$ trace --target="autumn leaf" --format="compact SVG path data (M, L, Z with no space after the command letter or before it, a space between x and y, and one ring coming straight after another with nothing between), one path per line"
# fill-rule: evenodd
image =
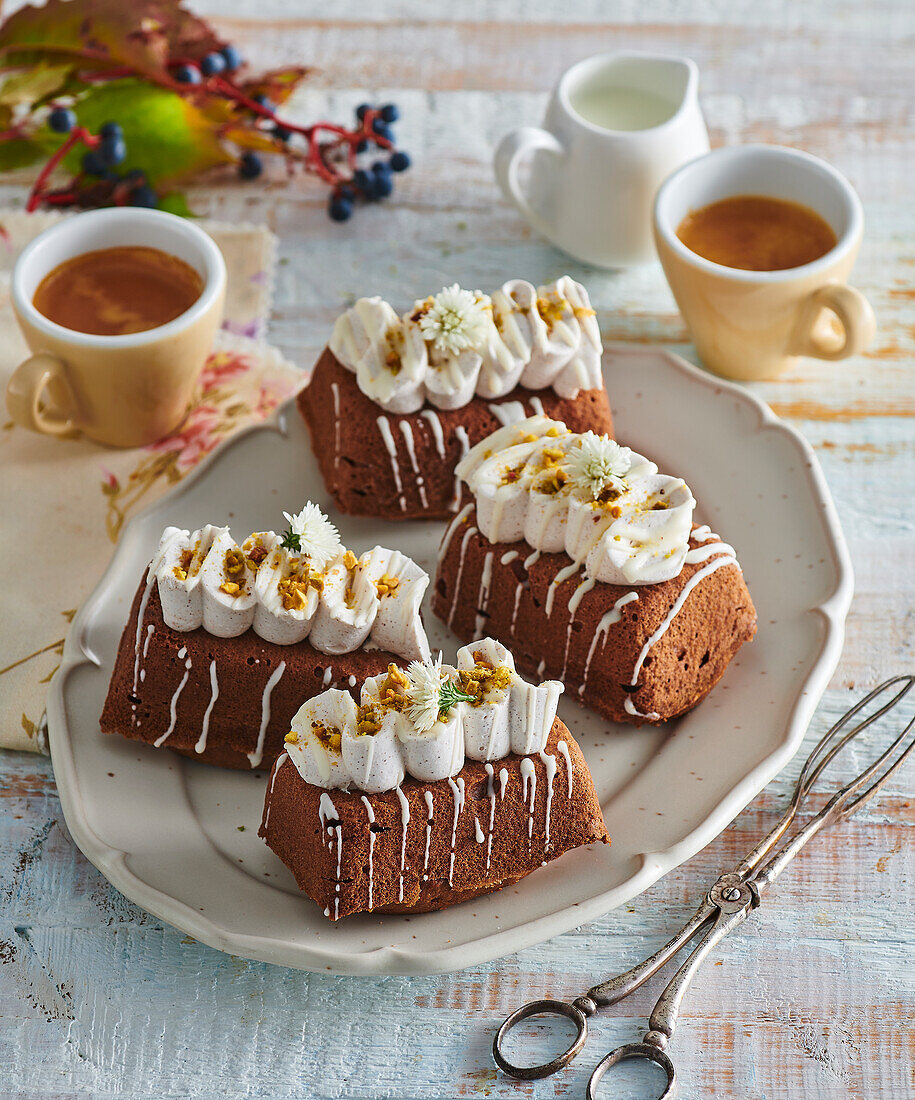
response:
M141 5L124 0L49 0L43 7L27 6L12 14L0 28L0 53L9 64L32 63L42 58L59 60L63 57L85 60L95 71L125 66L160 83L172 83L167 66L171 58L183 56L199 57L220 47L220 42L206 24L184 8L179 0L145 0Z
M61 64L53 64L41 63L13 73L6 78L0 86L0 104L11 106L28 103L35 104L58 92L65 85L73 67L71 61Z
M298 66L269 71L252 80L238 82L239 90L250 99L259 94L265 95L275 104L280 104L286 101L305 77L311 72L310 68Z
M127 158L120 167L123 172L136 167L144 171L151 184L186 178L216 165L230 163L235 159L221 142L206 117L194 102L166 89L138 80L109 81L95 86L77 102L75 109L79 123L96 133L106 121L115 120L122 126L127 149ZM64 167L74 173L79 171L84 149L75 149L64 158Z

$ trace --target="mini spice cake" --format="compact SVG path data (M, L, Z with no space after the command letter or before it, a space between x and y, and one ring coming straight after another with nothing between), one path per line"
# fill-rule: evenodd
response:
M440 547L432 610L466 641L487 633L512 647L520 670L559 678L574 698L614 721L661 723L693 707L713 688L742 644L756 634L756 614L733 549L708 529L691 523L695 500L683 480L661 474L653 463L602 435L571 433L565 425L540 416L502 429L472 449L456 471L468 486L462 508L449 526Z
M295 716L269 783L260 834L292 871L300 888L333 920L359 912L422 912L439 909L509 885L573 848L594 842L609 842L592 780L579 748L555 712L562 685L552 681L535 686L516 674L511 653L490 638L459 650L457 668L432 662L412 662L405 673L393 662L384 674L365 680L358 707L349 693L331 690L306 702Z
M252 533L239 547L226 527L209 526L194 532L167 527L146 576L140 583L120 644L100 724L103 732L120 734L221 766L248 769L271 764L280 753L292 718L304 699L318 694L332 684L352 689L397 658L427 660L429 649L419 610L429 577L418 565L400 553L377 546L360 558L342 547L337 531L311 502L297 516L286 516L290 526L281 537L272 531Z
M336 321L331 339L298 400L325 483L341 512L387 518L446 518L456 511L459 486L454 477L455 465L471 446L501 426L539 412L562 420L574 431L612 432L611 415L601 373L601 337L585 288L566 276L538 289L521 280L510 281L490 296L455 286L419 302L402 318L381 298L360 299Z

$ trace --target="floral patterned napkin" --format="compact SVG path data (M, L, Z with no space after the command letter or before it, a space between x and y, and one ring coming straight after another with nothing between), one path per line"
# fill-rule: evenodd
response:
M47 685L58 665L69 623L104 571L125 521L180 481L196 464L239 428L265 418L277 404L299 388L303 376L274 349L254 338L263 336L270 307L275 248L273 235L260 227L201 222L225 252L228 271L226 322L201 378L199 401L176 434L151 446L130 450L112 450L82 438L54 439L3 422L0 439L0 535L15 568L6 568L0 591L0 696L3 702L0 724L0 747L45 751L43 728ZM16 325L9 300L9 272L18 250L60 215L0 212L0 384L4 389L9 376L28 351Z

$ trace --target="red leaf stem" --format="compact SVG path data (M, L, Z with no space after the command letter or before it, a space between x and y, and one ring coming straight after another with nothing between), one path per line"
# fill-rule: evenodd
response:
M38 206L42 198L42 189L52 172L71 149L81 142L91 149L96 147L100 142L100 138L81 126L76 126L49 159L39 174L34 184L26 205L26 212L33 212Z

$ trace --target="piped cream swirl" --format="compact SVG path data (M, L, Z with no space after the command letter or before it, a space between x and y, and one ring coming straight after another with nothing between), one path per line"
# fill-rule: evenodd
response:
M335 655L351 652L367 642L409 660L428 660L430 652L419 608L430 577L411 559L400 553L377 546L361 558L341 547L330 559L320 559L284 546L279 535L271 531L253 533L239 546L227 527L208 526L194 532L166 527L148 573L157 583L164 622L175 631L188 632L202 627L218 637L234 637L251 628L267 642L288 646L307 638L319 652Z
M683 480L663 474L646 458L593 433L573 434L560 422L537 416L500 429L476 445L457 466L457 475L466 482L476 498L477 527L491 543L525 541L539 552L564 552L594 580L614 584L638 585L660 583L679 574L687 553L695 499ZM624 472L601 479L600 471L616 468ZM595 457L592 463L582 461L584 452Z
M538 288L523 280L510 280L490 296L478 291L470 293L455 286L416 303L402 318L380 297L360 299L336 320L329 346L335 357L347 369L355 373L359 390L388 412L407 415L428 402L439 409L461 408L477 395L489 400L504 396L518 385L534 390L552 388L560 397L573 398L581 391L601 387L601 336L586 289L566 275ZM440 315L443 323L429 323Z
M284 747L305 781L320 787L356 789L371 794L396 788L407 774L425 783L457 776L467 759L487 762L498 760L512 752L529 755L544 751L563 685L555 680L533 685L516 673L511 653L497 641L487 638L458 649L457 666L436 665L444 682L449 681L472 696L472 701L459 701L428 728L419 728L411 718L410 676L392 665L387 673L367 679L362 687L359 707L347 693L331 689L305 702L294 718Z

